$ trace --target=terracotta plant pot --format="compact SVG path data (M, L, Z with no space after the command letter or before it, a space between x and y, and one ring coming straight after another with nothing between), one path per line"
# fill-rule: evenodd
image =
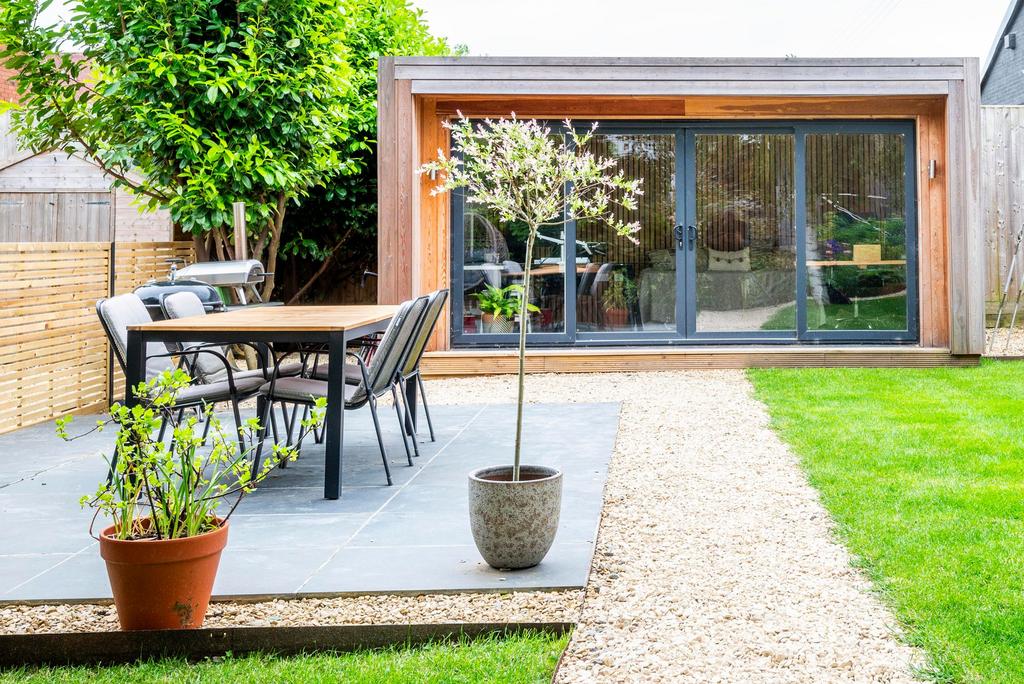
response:
M471 528L475 543L481 555L490 566L499 569L521 569L535 566L541 562L551 547L558 528L561 504L562 484L562 472L552 467L523 465L520 469L520 481L512 481L512 466L494 466L480 469L469 474L469 508Z
M228 524L225 520L216 530L189 538L166 540L144 540L126 541L113 538L114 526L109 527L100 534L100 553L105 562L119 620L123 630L184 629L199 628L203 624L223 548L227 544Z
M623 328L627 326L628 322L629 313L628 309L622 308L605 309L604 316L604 323L606 327L613 328Z

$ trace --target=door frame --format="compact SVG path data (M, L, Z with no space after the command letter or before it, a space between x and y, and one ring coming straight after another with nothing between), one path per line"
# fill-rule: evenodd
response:
M696 225L695 135L705 131L734 131L738 133L788 133L794 135L794 209L796 241L796 331L696 332L696 249L676 250L676 331L649 331L579 332L576 328L576 299L575 254L566 252L564 287L564 330L559 333L528 333L527 340L531 346L570 346L589 347L634 345L740 345L754 343L765 345L809 345L838 342L872 344L916 344L919 340L918 251L916 128L913 120L905 119L869 120L745 120L727 121L608 120L600 123L597 134L642 134L670 133L675 135L675 183L676 225ZM816 133L902 133L905 137L904 156L907 310L907 328L901 331L807 330L806 203L805 135ZM518 342L518 334L465 333L463 329L464 304L462 299L464 246L464 196L461 190L454 190L450 198L451 340L452 348L508 347ZM576 243L576 224L571 220L565 223L564 238L567 245ZM589 129L589 125L575 124L577 130Z

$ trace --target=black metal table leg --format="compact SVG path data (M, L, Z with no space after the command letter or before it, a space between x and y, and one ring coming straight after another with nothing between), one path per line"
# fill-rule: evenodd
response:
M344 376L347 335L343 332L330 333L328 347L328 397L324 428L325 458L324 498L329 499L339 499L341 492L341 477L344 421Z
M138 330L128 330L127 337L125 384L125 392L124 399L126 406L132 407L139 403L132 390L137 384L145 380L146 350L145 337L143 332Z

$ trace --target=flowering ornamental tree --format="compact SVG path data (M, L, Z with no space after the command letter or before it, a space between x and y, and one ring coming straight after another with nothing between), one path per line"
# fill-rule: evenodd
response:
M635 211L643 179L628 179L617 169L615 160L596 156L587 150L597 127L596 121L587 132L577 132L567 119L563 131L556 132L534 120L518 120L514 113L508 119L486 120L475 125L460 113L460 119L443 124L451 131L452 156L447 156L439 149L437 159L421 166L418 173L435 174L439 182L430 192L434 195L464 187L467 203L480 205L496 213L503 222L520 221L528 227L519 316L519 348L517 415L513 473L513 481L519 481L524 398L525 354L533 247L540 227L562 225L571 220L601 220L619 235L637 243L634 234L640 230L640 222L624 222L617 214Z

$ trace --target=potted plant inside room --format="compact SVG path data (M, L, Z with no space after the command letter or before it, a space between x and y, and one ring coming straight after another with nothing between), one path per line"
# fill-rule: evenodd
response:
M486 283L484 292L472 294L478 301L481 312L482 329L483 333L515 333L515 321L522 318L520 314L520 300L523 289L522 285L514 284L501 288ZM537 312L539 308L529 303L526 308L530 313Z
M604 324L606 328L617 329L625 328L629 321L629 311L637 300L637 290L634 282L623 270L617 270L612 272L611 276L601 295L602 306L604 310Z
M482 206L505 222L519 222L527 227L522 288L518 293L519 319L528 320L533 252L539 228L586 220L604 222L619 235L635 242L640 223L621 219L636 212L642 179L627 179L614 159L598 157L589 150L597 124L584 131L576 130L567 119L562 130L555 130L535 120L519 120L513 112L510 118L473 122L464 117L444 123L451 135L451 156L439 149L438 158L420 167L419 172L438 179L432 195L463 187L467 203ZM521 464L527 325L519 325L518 383L515 442L512 463L486 467L469 474L470 524L477 547L487 564L500 569L530 568L543 560L555 537L561 506L562 472L548 465Z
M241 450L239 443L255 444L260 428L258 419L250 419L237 433L225 430L210 407L184 418L175 406L175 394L190 383L189 375L180 369L166 372L133 390L149 399L132 407L121 404L111 406L109 419L99 421L90 433L113 423L117 428L114 454L109 460L109 475L94 494L83 496L79 503L97 510L92 523L102 514L112 523L97 536L101 555L105 562L119 621L123 630L197 628L202 627L222 551L227 542L228 520L242 497L283 460L294 460L295 449L275 445L255 473L252 464L256 446ZM320 402L303 423L304 435L322 422L325 402ZM57 432L63 439L72 440L67 431L70 415L57 420ZM170 441L161 440L160 421L165 420L172 429ZM196 430L206 419L210 422L207 430ZM219 510L225 502L231 504L226 512Z

